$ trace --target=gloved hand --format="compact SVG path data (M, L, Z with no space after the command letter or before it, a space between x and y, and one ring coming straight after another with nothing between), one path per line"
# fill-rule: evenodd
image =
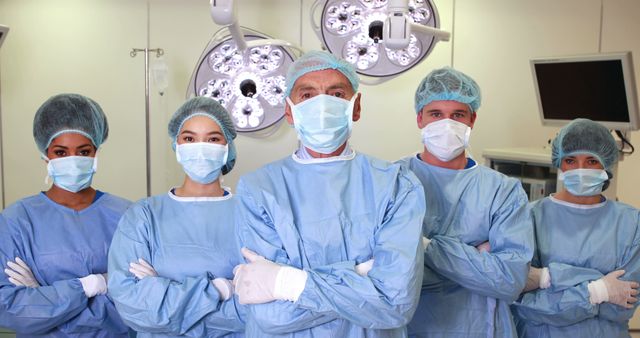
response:
M620 280L619 277L623 276L625 272L624 270L617 270L609 273L600 279L589 283L588 288L590 295L590 300L592 304L599 304L603 302L607 302L621 306L629 309L633 308L633 304L637 301L636 295L638 295L638 287L640 286L637 282Z
M107 285L106 280L103 274L90 274L90 275L80 278L79 279L82 285L84 291L87 298L91 298L97 295L101 295L107 293Z
M491 248L490 246L490 242L488 241L482 243L477 246L476 247L477 250L482 253L483 252L490 252Z
M371 270L374 262L373 258L367 261L356 265L355 268L356 273L357 273L361 276L367 276L369 271Z
M286 266L280 265L268 260L254 252L246 248L242 248L242 254L249 263L237 265L234 269L234 277L233 284L237 295L241 304L258 304L270 302L276 300L281 300L296 301L304 289L307 277L307 273L302 270Z
M158 275L154 268L142 258L138 258L138 262L131 262L130 265L129 272L134 273L135 277L141 280L146 277L157 277Z
M3 271L9 276L8 280L16 286L23 286L32 288L36 288L40 286L33 274L32 271L26 263L18 257L16 257L15 262L9 261L7 263L8 268Z
M220 295L220 300L225 301L231 298L234 292L234 289L232 281L225 278L216 278L212 280L211 281L212 285L214 286Z
M426 250L431 241L432 240L424 236L422 238L422 242L424 250Z
M525 287L522 292L526 292L540 288L541 289L547 289L550 285L550 276L548 268L542 268L530 267Z

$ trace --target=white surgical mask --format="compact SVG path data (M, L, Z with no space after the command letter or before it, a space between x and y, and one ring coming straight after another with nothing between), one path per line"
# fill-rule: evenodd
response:
M226 164L228 155L228 145L222 145L213 143L200 142L196 143L188 143L176 145L176 156L177 160L182 166L184 171L192 180L201 184L208 184L213 182L220 176L222 167Z
M427 151L443 162L448 162L460 155L468 147L471 128L465 124L451 119L444 119L430 123L421 130L423 144L426 146Z
M97 169L97 157L79 156L69 156L59 158L51 159L47 164L48 176L52 178L55 185L65 190L75 193L91 186L92 178Z
M289 104L291 108L294 121L294 126L303 145L312 150L319 153L326 154L331 153L344 144L350 135L352 126L352 115L356 94L351 100L347 100L329 95L321 94L295 105L287 98Z

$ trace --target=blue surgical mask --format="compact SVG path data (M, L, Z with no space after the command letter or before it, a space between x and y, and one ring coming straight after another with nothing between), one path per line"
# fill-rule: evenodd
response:
M287 97L287 101L291 108L294 122L294 126L298 134L300 140L304 146L316 152L324 154L332 153L345 143L351 134L353 109L356 96L355 94L351 100L347 100L329 95L321 94L295 105Z
M97 169L97 157L79 156L68 156L49 160L47 167L48 175L52 178L55 185L65 190L75 193L84 189L91 185L93 175Z
M200 143L190 143L180 144L176 146L176 156L177 160L182 166L184 171L192 180L201 184L208 184L213 182L220 176L222 167L226 164L228 153L228 145L223 145L212 143L198 142Z
M592 196L599 195L602 191L604 183L609 179L605 170L599 169L574 169L559 173L559 178L563 183L566 189L574 196Z

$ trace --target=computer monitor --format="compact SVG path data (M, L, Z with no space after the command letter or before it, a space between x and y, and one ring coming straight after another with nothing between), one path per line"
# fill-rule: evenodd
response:
M9 30L9 28L8 26L0 25L0 47L1 47L3 42L6 37L7 34Z
M540 114L543 125L552 126L562 126L576 118L587 118L601 123L610 129L627 131L640 129L640 111L638 107L637 90L631 52L620 52L558 57L538 58L530 60Z

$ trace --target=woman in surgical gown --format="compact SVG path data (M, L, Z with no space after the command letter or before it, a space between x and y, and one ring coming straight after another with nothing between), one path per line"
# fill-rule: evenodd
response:
M237 134L226 110L213 99L197 97L187 101L174 114L169 124L169 134L172 139L177 159L186 173L184 183L166 193L139 201L126 212L119 224L109 252L109 293L124 321L138 332L138 337L202 337L243 336L244 326L242 309L233 295L232 279L234 267L241 262L234 235L234 200L229 190L221 186L219 176L231 170L235 162L235 148L233 142Z
M49 190L23 199L6 208L0 215L0 260L5 272L0 274L0 325L17 331L17 337L126 337L128 329L119 317L113 304L106 294L107 252L118 221L131 202L92 188L91 183L97 164L96 152L109 135L106 117L98 104L89 98L74 94L61 94L48 99L37 111L33 126L33 134L39 150L47 165L48 174L54 181Z
M553 164L562 170L558 177L564 182L564 190L531 204L531 208L537 245L524 294L512 307L520 337L582 337L629 337L628 322L635 310L638 284L640 277L640 211L626 204L606 199L600 192L608 186L611 176L609 171L617 159L618 151L614 139L606 128L590 120L577 119L563 128L553 142Z

